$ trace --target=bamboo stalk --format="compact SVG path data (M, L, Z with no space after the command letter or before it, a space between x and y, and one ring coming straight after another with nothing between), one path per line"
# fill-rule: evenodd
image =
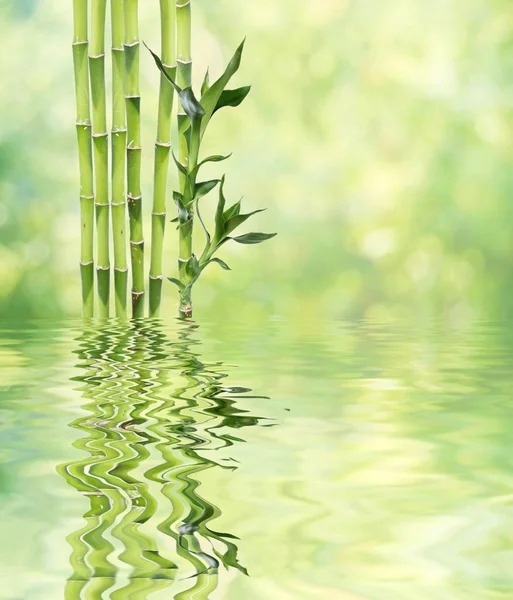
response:
M93 140L96 192L96 202L97 248L98 255L97 264L97 270L99 305L99 316L106 319L109 315L110 275L109 244L109 207L108 180L108 137L106 117L105 60L105 36L106 0L92 0L91 38L89 60L93 114Z
M191 0L176 0L177 38L177 82L181 89L191 86L192 63L191 54ZM185 266L192 254L192 237L193 229L192 206L191 208L191 220L179 228L179 252L178 261L179 279L183 284L187 284L187 276ZM178 144L178 160L187 170L188 164L188 149L187 140L181 128L187 116L179 106L178 119L178 129L179 133ZM179 315L184 318L192 316L192 301L190 295L190 287L186 286L187 293L180 293ZM184 195L186 179L184 175L180 172L180 191Z
M132 313L134 318L140 318L144 316L144 295L145 291L144 272L144 247L142 209L142 195L140 182L141 166L140 105L139 76L139 65L140 45L138 27L138 0L124 0L125 30L125 92L127 119L127 193L130 230L130 238L132 273Z
M152 218L152 231L151 260L149 286L150 295L149 302L149 311L150 317L158 317L160 313L163 277L163 250L166 215L166 197L169 157L171 146L171 124L174 89L162 73L160 83L157 138L155 148L154 187ZM175 41L176 15L174 0L160 0L161 32L161 56L164 66L170 77L175 78L176 74L176 58Z
M128 273L126 251L126 207L125 184L126 156L126 142L127 138L124 82L125 76L124 53L124 42L125 34L123 0L111 0L112 42L112 88L113 92L112 109L112 218L114 253L115 307L117 317L125 319L127 315L127 285Z
M82 289L82 313L84 317L94 317L94 252L93 248L94 230L94 194L92 152L92 128L90 116L89 78L88 57L88 7L87 0L74 0L73 5L74 34L73 41L73 51L77 115L76 127L79 158L80 185L81 225L81 255L80 262Z

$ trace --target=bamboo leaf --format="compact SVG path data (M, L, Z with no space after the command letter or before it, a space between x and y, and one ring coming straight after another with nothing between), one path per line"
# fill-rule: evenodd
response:
M173 151L172 154L175 163L179 171L187 177L188 176L188 172L185 166L181 164L174 153Z
M211 237L209 232L203 221L199 208L199 202L197 199L196 204L196 210L198 217L199 220L202 226L206 236L207 240L206 249L205 247L205 252L208 251L210 245Z
M213 258L209 260L206 263L203 268L205 268L208 264L215 263L219 264L224 270L230 271L231 269L224 261L219 258Z
M181 225L187 223L190 218L189 212L185 206L183 202L183 195L177 192L173 192L173 197L174 201L177 206L178 210L178 220Z
M251 232L237 237L231 238L238 243L243 244L258 244L270 239L276 236L278 234L274 233L270 234L264 233Z
M197 100L191 87L187 87L179 92L179 96L181 103L183 109L187 116L192 120L197 119L201 119L205 115L205 111L199 101Z
M232 217L240 214L241 207L241 203L242 199L241 199L224 212L223 217L223 218L226 223Z
M193 253L188 260L185 266L185 271L188 276L192 282L196 281L201 271L197 257Z
M224 90L221 95L214 109L214 113L224 107L237 107L242 103L249 93L251 89L251 86L246 86L231 90Z
M214 179L216 180L211 180L199 183L195 186L195 190L194 199L198 199L208 194L211 190L215 188L220 181L219 179Z
M240 66L242 54L245 42L245 39L236 50L225 71L221 76L202 96L201 103L205 111L205 116L201 125L201 134L203 135L207 125L213 114L223 91L233 75L236 73Z
M201 88L201 95L203 96L209 88L210 87L209 76L209 70L207 69Z
M172 283L177 286L180 291L183 291L185 288L184 284L177 279L176 278L168 277L167 279Z
M184 111L190 119L200 119L205 115L205 111L199 101L197 100L191 87L189 87L182 89L174 80L167 71L158 55L153 52L145 43L145 45L153 57L158 68L165 77L171 84L178 94Z
M223 175L220 185L218 205L217 206L215 220L215 232L214 237L216 241L220 241L224 236L224 225L225 221L224 216L224 209L226 201L224 194L225 175Z
M177 116L178 126L178 130L179 136L185 136L189 150L190 146L191 120L187 115L183 113L179 113Z
M159 56L151 50L147 44L143 42L146 47L153 57L156 64L158 68L165 77L173 87L179 95L182 91L182 90L177 84L174 80L169 74L163 64Z
M266 209L259 209L250 213L244 214L235 215L229 218L225 223L225 235L229 234L238 227L242 224L250 217L253 215L264 211Z
M229 153L231 154L225 156L221 155L213 155L206 158L199 163L191 172L190 177L195 178L196 177L198 173L200 168L205 164L209 162L220 162L228 159L233 154Z

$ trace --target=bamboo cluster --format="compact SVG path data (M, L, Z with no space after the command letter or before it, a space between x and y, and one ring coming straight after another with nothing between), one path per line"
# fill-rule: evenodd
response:
M127 244L129 239L132 278L131 313L134 318L144 317L145 300L144 249L141 178L141 140L139 74L139 59L140 53L138 0L110 0L112 32L112 117L109 148L109 135L107 123L106 58L105 52L107 0L73 0L73 18L74 26L73 49L77 114L76 122L80 172L82 304L84 317L92 317L94 313L94 273L96 269L98 314L102 319L110 316L111 282L110 227L112 231L114 271L115 313L118 318L127 318L127 287L128 283ZM155 158L155 185L152 224L152 266L150 276L150 312L156 316L159 312L163 274L162 258L166 208L166 188L171 141L170 137L173 90L170 84L162 77L159 107L159 122ZM173 78L175 69L175 13L174 0L161 0L162 52ZM129 237L126 230L127 210L129 218ZM109 152L111 156L110 185L109 190ZM96 234L96 265L94 255L94 238Z
M102 319L110 316L111 292L111 226L112 233L115 315L124 320L129 315L127 294L128 278L127 245L130 249L131 283L131 317L138 319L144 317L146 301L145 250L141 180L141 124L139 0L111 0L112 123L109 136L107 116L106 69L106 34L107 0L73 0L74 16L73 48L77 110L77 133L79 154L81 218L81 266L83 313L86 318L94 315L94 212L96 216L96 259L98 314ZM225 209L224 178L197 182L199 170L206 162L218 162L229 157L214 155L199 161L201 140L213 115L222 107L238 107L251 90L249 86L230 90L225 88L240 66L244 42L238 48L222 75L210 86L207 72L198 101L192 89L191 26L191 0L160 0L161 44L160 57L152 53L160 73L158 119L154 159L154 174L149 281L149 316L160 316L163 279L163 253L166 215L167 184L171 149L171 133L174 96L177 96L177 153L173 155L178 170L179 190L172 194L179 215L173 221L178 223L178 278L167 277L180 289L179 317L192 317L192 287L208 264L216 263L228 271L228 265L214 254L229 240L244 244L259 244L276 234L251 233L233 237L231 232L259 210L242 215L240 201ZM199 200L219 184L220 189L214 232L210 233L199 213ZM193 228L197 217L205 233L206 243L203 252L197 256L193 251ZM129 234L125 231L128 212ZM109 156L111 161L109 186Z

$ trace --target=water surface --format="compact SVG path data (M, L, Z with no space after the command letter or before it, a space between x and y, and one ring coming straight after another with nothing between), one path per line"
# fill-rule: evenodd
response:
M510 425L512 421L513 329L503 324L474 323L465 327L297 322L278 320L253 325L161 323L97 324L37 322L0 326L0 600L163 599L296 600L496 599L513 597L511 529L513 525L513 480Z

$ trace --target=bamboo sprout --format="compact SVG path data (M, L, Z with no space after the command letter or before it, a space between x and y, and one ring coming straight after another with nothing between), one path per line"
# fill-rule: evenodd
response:
M127 137L124 83L125 68L124 63L124 21L123 0L111 0L112 42L112 87L113 93L112 110L112 218L114 253L115 303L116 316L125 319L127 315L127 283L128 273L126 251L126 207L125 184L126 156L126 141Z
M127 193L130 228L130 238L132 273L132 313L134 318L140 318L144 316L144 295L145 291L144 272L144 243L143 232L141 178L141 156L140 113L139 69L140 44L138 26L138 0L124 0L125 32L125 90L127 121Z
M109 316L110 275L109 246L109 204L108 181L108 138L106 114L105 67L105 36L106 0L92 0L91 42L89 59L93 113L93 137L96 197L97 253L98 251L97 267L99 310L100 317L105 318Z
M92 150L92 128L90 115L89 79L88 56L88 5L87 0L74 0L73 5L74 32L73 45L77 115L76 125L79 159L80 182L81 228L81 257L80 261L82 290L82 312L84 317L94 317L94 253L93 249L94 229L94 196Z
M191 0L176 0L177 38L177 78L178 86L183 89L191 86L192 61L191 56ZM184 285L184 290L191 290L185 286L187 280L186 265L192 255L193 216L191 210L191 216L187 223L179 227L179 246L178 263L179 279ZM189 168L188 161L189 152L186 137L181 128L187 117L181 106L178 115L178 129L179 133L178 146L178 161L185 169ZM190 294L181 293L180 298L179 313L181 317L192 317L192 304ZM185 194L186 179L185 175L179 172L181 195Z
M165 76L161 73L160 84L157 138L155 148L154 192L152 216L152 230L151 259L149 289L150 293L149 304L149 313L151 317L158 317L160 312L163 276L163 249L166 214L166 194L171 140L170 135L172 110L174 95L174 89ZM164 67L171 78L175 78L176 73L175 28L176 15L174 0L160 0L161 28L161 54Z

